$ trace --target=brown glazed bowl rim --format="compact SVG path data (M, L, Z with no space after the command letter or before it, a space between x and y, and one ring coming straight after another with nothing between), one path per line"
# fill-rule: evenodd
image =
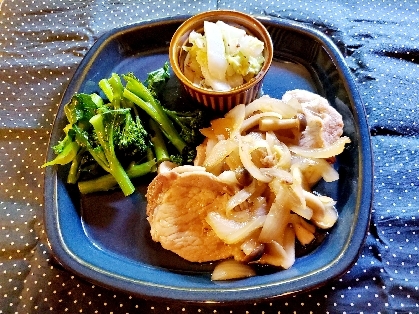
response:
M197 92L213 96L228 96L238 94L246 91L250 89L264 78L271 65L273 57L273 47L272 40L269 33L263 24L254 17L248 14L237 11L229 10L213 10L197 14L184 21L175 32L171 40L169 48L169 58L173 72L184 85ZM210 21L215 22L219 20L229 23L233 23L242 27L249 33L264 42L264 63L261 69L257 75L249 81L239 86L227 91L217 91L210 89L200 87L192 83L184 74L180 66L178 58L180 56L182 48L192 30L198 30L203 28L203 21ZM245 26L240 22L246 21Z

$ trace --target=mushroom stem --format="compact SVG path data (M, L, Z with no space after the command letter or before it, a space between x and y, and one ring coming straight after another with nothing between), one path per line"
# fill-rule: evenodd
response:
M276 117L264 117L260 119L259 124L259 129L262 131L274 131L286 129L290 129L295 128L299 130L304 130L306 126L306 122L304 114L300 114L296 116L298 117L293 118L289 118L283 119Z

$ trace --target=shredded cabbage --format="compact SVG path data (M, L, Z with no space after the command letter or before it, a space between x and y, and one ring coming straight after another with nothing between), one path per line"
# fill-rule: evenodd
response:
M255 37L247 34L243 29L218 21L216 23L204 21L204 34L197 33L196 31L192 31L189 36L189 45L182 47L187 53L184 64L184 74L193 84L218 91L225 91L239 86L250 80L259 73L265 60L263 56L264 43Z

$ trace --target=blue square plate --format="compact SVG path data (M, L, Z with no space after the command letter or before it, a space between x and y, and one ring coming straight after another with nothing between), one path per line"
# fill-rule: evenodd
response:
M282 296L317 287L343 274L356 260L363 244L368 229L372 198L372 158L369 133L365 112L348 67L336 46L323 34L306 26L283 20L260 18L271 34L274 45L274 62L263 84L263 93L280 98L285 91L296 88L309 90L322 95L342 114L345 123L344 134L350 137L352 142L338 158L336 163L340 176L339 182L318 184L317 191L336 198L339 220L316 249L298 258L293 266L287 270L264 273L251 278L224 282L212 282L210 276L214 265L210 263L198 264L185 261L151 240L145 214L145 190L151 178L143 178L137 182L137 193L126 198L119 192L103 193L81 196L75 187L66 184L66 168L47 167L45 177L45 226L51 249L56 259L67 269L96 284L144 298L159 298L198 302L220 302L247 301ZM91 93L98 90L97 84L100 79L109 77L112 72L123 73L133 71L141 80L145 79L147 73L161 67L168 58L168 48L172 34L188 16L184 16L131 25L113 30L100 37L83 59L69 84L58 111L49 143L54 144L63 136L62 130L66 122L63 108L75 92ZM54 158L54 152L49 148L47 160Z

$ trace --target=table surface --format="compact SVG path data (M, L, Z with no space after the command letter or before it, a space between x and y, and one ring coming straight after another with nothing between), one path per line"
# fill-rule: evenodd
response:
M418 133L419 109L418 89L419 85L419 2L407 0L403 1L349 0L345 1L263 0L231 1L165 0L145 1L131 0L110 1L100 0L48 0L40 1L18 0L5 0L1 3L0 20L0 184L0 313L359 313L419 313L419 255L418 251L419 219ZM351 69L367 113L374 155L374 197L370 228L365 245L355 265L341 277L318 289L275 300L230 306L213 304L203 305L184 304L142 300L123 293L111 291L92 284L63 269L54 260L49 249L43 223L44 198L44 171L40 166L45 160L49 136L60 100L76 68L85 54L99 36L110 29L144 20L194 13L215 9L234 9L248 13L278 17L310 25L328 35L340 49Z

